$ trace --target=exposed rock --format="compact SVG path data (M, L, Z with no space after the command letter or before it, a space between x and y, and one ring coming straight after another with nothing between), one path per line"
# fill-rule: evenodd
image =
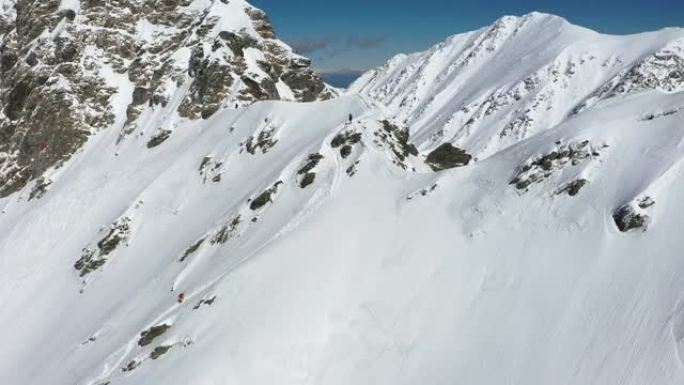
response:
M612 94L621 94L634 92L649 89L653 89L668 92L675 92L684 90L684 47L673 45L663 49L644 59L638 63L625 75L617 86L613 89Z
M613 216L613 218L618 228L622 232L627 232L638 229L641 229L645 231L649 220L649 216L641 213L636 212L634 208L629 205L625 205L616 210Z
M218 36L225 41L227 45L231 50L234 54L240 57L244 57L244 50L248 48L253 48L258 46L258 41L249 35L245 33L234 33L226 31L221 31ZM203 56L203 52L202 54L199 56Z
M331 142L331 147L336 148L340 147L340 154L343 159L348 157L352 152L353 146L361 141L361 133L357 133L352 131L345 131L336 135Z
M268 79L263 79L261 83L248 76L243 76L241 79L246 88L241 91L240 99L247 100L267 100L280 98L274 83Z
M214 62L204 61L194 78L187 95L178 109L180 116L192 119L207 119L219 109L224 101L228 99L229 91L234 81L231 67L227 66L215 61ZM261 98L255 98L251 100L261 100Z
M310 185L314 182L316 174L312 172L318 164L323 158L323 155L317 153L315 154L310 154L305 165L298 171L298 175L303 175L303 176L300 182L300 187L303 189Z
M577 179L567 184L557 191L556 194L558 195L566 193L570 196L576 196L584 186L588 184L588 180L584 179Z
M202 160L200 165L199 167L199 171L201 175L204 171L205 171L212 160L212 157L210 156L205 156Z
M96 258L94 250L84 249L81 258L74 264L74 268L80 272L80 276L83 277L95 271L101 267L106 263L107 259L105 258Z
M569 166L576 166L584 162L600 156L599 148L594 146L587 140L580 142L574 142L566 145L558 143L556 148L552 151L543 155L537 156L529 161L518 170L516 174L509 183L519 190L526 190L530 185L541 182L547 179L557 172ZM581 188L584 184L575 186Z
M326 91L325 84L320 81L320 77L311 70L304 71L298 70L290 70L281 76L281 80L291 88L297 100L300 100L304 102L310 102L319 99L328 99L332 97L332 93Z
M340 150L340 154L344 160L345 159L352 153L352 146L348 145L344 145Z
M282 181L278 181L270 188L266 190L262 193L250 203L250 209L254 211L258 210L268 204L272 202L272 197L278 190L278 186L282 184Z
M139 341L138 342L138 346L142 347L146 346L153 342L153 340L165 333L171 326L167 324L163 324L154 326L142 332L141 332Z
M116 249L121 242L126 239L130 231L129 221L126 217L125 219L120 221L115 224L106 236L97 243L97 245L100 250L100 255L105 256L109 254Z
M357 170L356 166L359 164L359 161L356 161L356 162L347 168L345 172L349 177L353 177L356 174Z
M201 247L205 240L206 239L202 238L192 245L186 249L179 261L180 262L184 262L187 258L193 254Z
M407 128L401 128L387 120L381 121L382 129L375 132L376 144L381 145L386 145L393 155L395 164L405 169L408 167L403 162L410 156L418 156L418 150L413 144L409 143L409 132Z
M646 114L643 118L640 119L640 121L650 121L664 117L665 117L680 113L684 110L684 106L680 106L680 107L673 108Z
M212 298L206 299L201 299L193 308L193 310L197 310L204 305L209 306L211 306L215 301L217 297L218 296L213 296Z
M205 156L200 164L199 171L200 175L202 178L203 184L210 180L214 183L219 183L222 178L222 172L223 162L213 160L213 157L209 156Z
M638 203L639 208L644 209L650 208L650 207L654 206L656 202L649 196L645 196L647 197L642 198Z
M316 154L309 154L307 162L298 172L299 175L308 173L314 169L324 157L320 154L318 153L314 153Z
M277 144L278 140L274 138L275 131L274 127L267 126L258 133L256 137L252 136L248 137L244 143L244 147L247 152L254 155L259 151L263 154L267 153L269 150Z
M165 141L171 136L172 132L171 130L163 129L153 136L147 144L147 148L153 148L161 144Z
M113 252L121 243L126 241L130 233L130 219L125 217L116 221L111 227L107 235L98 241L96 248L92 248L88 247L83 249L81 256L74 264L74 268L80 272L80 276L83 277L102 267L108 260L107 256Z
M86 140L91 131L110 126L113 120L109 99L115 90L93 71L79 68L79 62L86 60L82 56L83 46L89 43L88 39L80 39L81 33L74 23L74 11L59 11L60 0L35 2L20 0L16 2L16 20L3 20L2 30L5 34L1 51L1 63L2 79L0 83L1 105L4 114L0 115L0 196L6 196L22 188L30 181L39 177L48 169L59 165L68 159ZM52 38L47 34L41 35L43 31L53 29L61 22L65 23L61 34Z
M336 135L331 142L331 148L337 148L345 144L355 144L361 141L361 133L357 133L352 131L346 131Z
M425 197L432 193L437 189L438 185L438 184L434 183L430 188L426 188L422 189L416 193L414 193L408 196L406 199L410 201L420 196Z
M255 28L262 38L271 39L275 38L275 34L266 13L260 10L252 8L248 8L244 11L249 15L253 22Z
M230 220L230 222L219 229L214 236L211 241L211 245L220 244L224 244L229 240L234 237L235 233L236 233L241 222L241 215L237 215L237 216Z
M300 187L303 189L310 185L314 182L316 174L311 172L305 173L300 183Z
M28 200L30 201L34 199L40 199L47 191L48 187L52 184L52 180L42 177L40 177L35 183L35 185L30 194Z
M128 363L123 369L122 367L122 372L128 372L132 371L137 368L140 364L140 362L133 360L132 360L128 362Z
M468 165L472 157L463 150L454 146L449 143L444 143L428 154L425 162L435 171L439 171Z
M150 358L154 360L155 360L166 354L172 347L172 346L167 345L163 345L155 348L150 354Z

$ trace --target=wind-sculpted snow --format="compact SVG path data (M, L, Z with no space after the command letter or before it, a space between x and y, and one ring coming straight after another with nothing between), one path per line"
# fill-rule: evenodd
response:
M491 27L451 39L459 58L456 67L434 66L445 82L435 96L450 94L471 104L457 119L473 120L462 140L449 139L458 130L449 125L435 131L417 123L437 116L419 106L432 91L412 81L414 98L399 93L385 105L367 92L309 103L259 101L223 107L199 120L176 114L199 75L195 71L162 108L145 106L127 127L129 102L143 93L130 86L128 96L113 94L114 125L92 133L62 166L0 200L0 383L12 385L417 384L571 384L678 385L684 382L684 263L681 233L684 187L684 92L668 88L663 69L677 71L677 60L657 61L653 77L661 87L618 88L628 73L641 73L678 29L628 37L605 37L567 24L561 19L535 14L521 18L504 18ZM534 39L541 27L558 31L555 38L570 42L585 36L582 53ZM514 57L535 62L532 70L501 71ZM258 36L271 36L263 15L251 15ZM464 84L446 79L465 70L472 72ZM393 62L414 65L419 55L396 57ZM448 43L432 53L446 55ZM397 108L405 96L406 116Z

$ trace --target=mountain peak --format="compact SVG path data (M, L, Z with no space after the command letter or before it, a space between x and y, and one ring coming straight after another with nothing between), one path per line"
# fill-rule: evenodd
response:
M648 89L670 92L684 89L684 54L676 48L684 35L680 31L672 30L629 36L602 35L590 30L572 25L559 16L535 12L521 16L504 16L483 29L454 36L423 52L396 56L384 65L361 76L349 89L351 93L359 93L388 106L392 116L408 126L418 142L419 148L432 148L446 141L455 144L481 159L492 155L518 142L561 123L578 112L612 96Z
M518 15L504 15L498 18L493 24L504 23L516 23L526 21L550 21L548 20L567 22L567 20L557 15L535 11L526 14Z
M105 129L119 131L120 140L140 133L140 125L166 129L168 118L175 116L190 119L206 119L222 108L245 106L260 100L314 101L331 98L335 94L310 67L310 61L294 53L290 47L278 40L265 13L241 0L174 0L164 1L142 0L120 2L51 0L38 2L28 0L3 1L0 10L0 36L2 40L2 78L0 92L4 99L0 119L4 139L0 145L0 197L18 190L51 168L58 167L79 149L90 135Z

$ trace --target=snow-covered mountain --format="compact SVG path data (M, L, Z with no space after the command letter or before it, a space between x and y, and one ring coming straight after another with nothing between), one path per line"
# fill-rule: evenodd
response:
M426 149L448 140L480 158L488 157L516 143L557 125L602 100L652 89L670 93L684 90L684 33L678 27L655 32L629 36L604 35L571 24L559 17L540 13L532 13L522 17L507 16L480 30L453 36L425 52L394 57L383 66L365 74L350 87L350 92L363 94L386 105L393 117L410 127L419 148Z
M270 37L264 15L240 0L213 1L29 2L0 0L2 41L19 43L18 19L47 6L49 18L29 25L42 29L30 44L16 45L19 54L3 79L15 83L50 70L49 55L30 65L31 50L56 49L57 36L80 36L74 77L48 72L57 79L31 91L15 116L14 86L3 86L2 120L6 163L36 170L0 197L0 383L9 385L420 384L632 384L681 384L684 380L684 248L679 231L683 221L684 98L680 28L624 37L599 35L543 14L503 18L489 28L452 38L424 54L401 56L358 81L349 94L309 103L300 102L334 96L287 46ZM229 75L206 75L238 55L220 35L223 31L253 38L260 45L243 51L245 65L261 86L271 78L281 100L261 101L231 63ZM68 141L70 151L40 150L60 154L58 162L46 162L27 145L30 135ZM255 69L267 45L279 46L290 67L278 76ZM126 59L109 52L123 46L97 34L145 42ZM64 96L75 113L42 117L39 112ZM138 85L134 62L158 61L143 68L150 77ZM87 83L105 81L91 101ZM289 72L312 83L288 83ZM530 122L505 128L527 113ZM131 31L117 27L130 18ZM27 157L21 164L11 154Z

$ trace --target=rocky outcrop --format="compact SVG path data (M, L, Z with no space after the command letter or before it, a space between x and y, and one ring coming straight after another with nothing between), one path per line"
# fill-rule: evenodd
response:
M588 180L580 178L572 181L556 191L556 195L566 194L573 197L579 194L580 190L586 186L589 182Z
M306 163L302 168L298 170L297 174L302 177L299 184L302 189L307 187L313 183L317 174L313 171L318 165L320 161L324 158L322 154L317 153L309 155Z
M613 215L613 218L618 228L621 232L628 232L633 230L642 229L645 231L649 220L647 215L637 212L634 208L629 205L625 205L616 210Z
M646 231L651 220L651 216L649 212L657 202L650 196L646 196L623 205L616 209L613 214L613 219L618 229L623 233L640 230L642 231Z
M76 32L74 11L59 9L61 1L49 0L40 2L20 1L16 3L16 18L2 21L3 36L1 49L0 118L0 196L5 196L23 187L31 180L40 177L49 167L58 166L72 155L86 140L91 131L104 128L112 124L114 120L109 100L115 89L109 86L103 78L97 75L95 69L81 66L87 59L84 52L88 43L87 39Z
M352 151L354 146L360 142L362 137L361 133L356 132L348 130L347 131L341 132L334 137L330 144L333 149L339 148L340 155L344 158L346 158L350 155Z
M283 181L278 181L271 187L267 189L250 202L249 208L253 211L259 210L268 204L273 202L273 197L278 191L279 186L283 184Z
M457 167L461 167L467 165L471 159L471 155L468 154L463 150L454 146L449 143L444 143L428 154L425 162L435 171L439 171Z
M382 128L374 132L375 143L388 149L392 153L394 164L404 169L408 166L404 163L407 158L411 156L418 156L418 151L414 144L409 142L409 130L404 127L400 127L386 119L380 122Z
M519 190L525 191L534 184L542 183L554 175L569 167L578 166L583 163L592 161L600 156L600 150L606 148L606 145L598 146L592 144L588 139L580 142L572 142L565 144L558 142L553 150L545 154L536 156L518 169L515 175L509 183ZM588 182L582 178L564 186L559 189L558 193L567 193L572 196L576 195L579 191Z
M613 91L614 94L621 94L646 90L657 90L667 92L676 92L684 90L684 40L678 43L674 43L665 48L654 53L636 64L624 77L618 84Z

